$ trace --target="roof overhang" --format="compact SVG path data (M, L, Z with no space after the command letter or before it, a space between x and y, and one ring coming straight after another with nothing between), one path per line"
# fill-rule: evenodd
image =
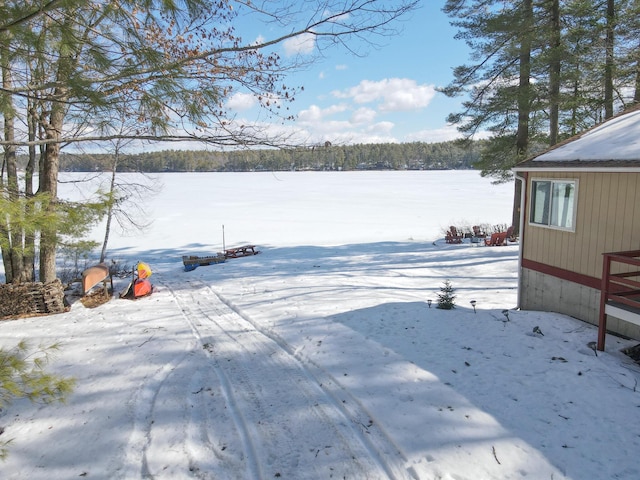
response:
M582 172L605 173L640 173L640 166L632 167L609 167L599 166L591 167L579 166L557 165L523 166L512 167L512 171L517 173L528 172Z
M511 171L518 172L551 171L564 172L584 172L621 173L640 172L640 103L586 131L555 145L544 152L524 160L513 167Z

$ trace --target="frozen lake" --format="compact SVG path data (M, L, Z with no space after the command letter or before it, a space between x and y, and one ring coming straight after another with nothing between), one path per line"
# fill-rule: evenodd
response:
M161 187L159 193L144 200L145 219L152 222L145 231L129 235L113 232L110 241L110 249L153 250L171 248L208 251L222 249L224 227L225 246L249 243L272 246L307 245L337 245L377 241L434 241L443 237L443 232L449 225L496 224L510 223L513 198L513 183L493 185L490 179L482 178L477 171L368 171L363 172L183 173L156 174L152 176ZM141 180L137 174L118 174L118 181L123 184ZM77 196L69 192L78 185L62 184L61 195ZM104 231L102 225L94 230L93 238L100 241ZM65 178L77 178L79 174L65 174Z

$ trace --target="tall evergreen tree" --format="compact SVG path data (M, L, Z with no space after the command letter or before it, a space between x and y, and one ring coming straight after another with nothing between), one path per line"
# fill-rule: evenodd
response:
M457 67L454 71L454 80L443 91L446 95L453 96L468 94L468 99L462 102L462 111L449 115L448 121L458 124L459 131L470 137L483 130L489 131L493 137L491 153L483 156L480 165L484 174L495 176L504 181L511 177L508 170L519 159L527 155L533 127L535 133L537 126L532 121L531 112L539 94L531 83L532 69L532 53L541 47L535 43L535 23L532 0L507 3L498 1L471 0L467 1L451 0L445 4L444 11L453 18L452 24L460 29L457 38L464 39L471 48L474 63Z
M463 104L463 111L450 115L447 121L459 124L459 130L470 136L484 128L488 130L492 136L478 163L483 175L489 175L506 182L512 178L510 169L529 154L532 129L535 135L537 126L531 113L537 100L537 93L531 82L533 64L532 57L541 46L534 35L536 25L533 0L525 0L509 3L494 1L476 0L462 1L450 0L445 4L444 11L453 18L452 24L460 29L457 38L463 38L472 49L474 64L455 68L453 82L443 90L445 94L452 96L467 92L470 96ZM519 220L520 185L516 182L512 223L517 228Z
M457 124L460 131L469 137L479 132L488 132L491 136L478 164L484 175L491 175L501 182L511 178L510 168L518 161L544 148L594 125L609 117L628 103L640 99L639 37L638 0L607 0L603 2L592 0L519 0L511 3L493 0L448 0L443 10L452 18L451 24L459 28L458 38L465 40L472 49L471 63L455 68L453 82L442 91L449 95L467 95L460 112L449 115L448 120Z

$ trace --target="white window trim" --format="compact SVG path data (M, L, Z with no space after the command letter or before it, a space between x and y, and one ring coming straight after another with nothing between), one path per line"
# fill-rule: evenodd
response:
M535 177L531 177L529 181L529 192L527 218L528 225L536 227L567 232L575 232L576 228L577 211L578 205L579 183L578 178L557 178ZM575 186L574 193L574 206L572 214L572 227L570 228L562 227L554 225L537 223L531 221L531 211L533 207L533 183L536 182L556 182L560 183L573 182Z

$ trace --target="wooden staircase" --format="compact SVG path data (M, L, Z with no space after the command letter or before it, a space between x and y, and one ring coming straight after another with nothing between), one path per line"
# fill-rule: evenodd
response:
M605 253L603 259L603 268L597 349L603 351L605 346L607 314L628 322L640 326L640 250L633 251Z

